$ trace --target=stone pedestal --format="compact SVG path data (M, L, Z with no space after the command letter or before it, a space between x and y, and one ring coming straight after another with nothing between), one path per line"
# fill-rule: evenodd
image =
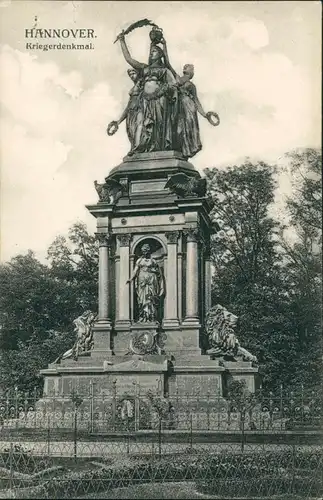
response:
M246 385L246 389L253 393L259 388L260 380L258 370L251 362L244 361L230 362L226 361L222 363L225 370L225 377L224 382L226 391L229 386L230 382L235 380L244 381Z

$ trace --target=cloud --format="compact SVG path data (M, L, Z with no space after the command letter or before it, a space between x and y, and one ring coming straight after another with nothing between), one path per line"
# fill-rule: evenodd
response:
M239 21L232 20L231 25L232 32L231 36L237 40L241 40L248 46L253 50L257 50L263 48L267 46L269 42L269 37L267 29L265 25L262 21L254 19L247 19Z
M38 62L36 57L13 50L7 46L1 51L0 62L5 76L1 81L0 101L4 111L1 123L2 179L3 194L2 199L2 259L6 259L18 250L25 251L29 248L42 253L60 231L65 231L75 218L80 217L93 225L94 221L84 207L85 203L95 201L96 197L93 185L94 178L103 178L109 171L108 160L108 139L105 133L108 109L117 114L118 105L110 94L108 86L103 83L99 83L88 89L82 89L82 77L78 72L62 73L57 65L51 62L44 64ZM109 156L117 164L120 160L117 154L112 152Z
M123 22L124 27L138 17L128 1L123 3L124 9L111 2L73 2L65 2L62 9L54 9L52 2L26 3L27 24L33 21L34 11L38 12L38 22L47 27L83 27L87 24L96 30L95 50L76 53L70 51L29 53L21 40L16 43L17 35L4 24L10 45L3 45L0 56L1 75L0 86L0 99L2 110L1 132L2 202L2 259L7 259L16 252L33 248L41 255L57 234L64 232L76 218L81 218L93 228L95 221L84 208L85 204L96 201L93 179L103 180L111 168L121 162L129 147L124 126L111 138L105 134L107 123L120 115L127 101L130 84L119 46L111 44ZM311 71L298 61L297 54L285 51L285 36L288 22L280 40L274 30L275 26L262 19L234 11L212 16L214 5L203 9L200 2L144 2L145 14L165 29L172 66L179 72L185 63L195 63L194 81L205 111L213 110L219 113L222 123L215 129L205 120L200 120L203 149L192 161L200 171L207 166L220 166L242 160L246 156L274 161L289 149L320 144L319 78L315 78L316 60ZM148 45L147 28L132 32L127 39L132 54L140 61L147 61ZM14 2L6 7L7 19L15 19L17 8ZM288 182L281 180L282 191L289 189ZM19 29L23 34L23 21L18 18ZM302 37L305 30L297 30L297 36ZM311 43L307 32L306 44Z

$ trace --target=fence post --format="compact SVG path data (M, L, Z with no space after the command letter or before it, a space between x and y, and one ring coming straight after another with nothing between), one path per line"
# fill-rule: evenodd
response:
M190 417L190 450L192 450L193 446L193 431L192 427L193 423L193 417L191 412Z
M281 383L280 388L280 426L281 432L283 429L283 424L284 412L283 395L283 386Z
M93 391L93 383L91 379L90 384L90 432L93 433L94 431L94 410Z
M47 454L49 458L50 455L50 417L48 414L47 431Z
M210 428L210 392L208 389L207 394L207 429L209 432Z
M18 411L19 405L18 399L19 395L18 392L18 388L19 387L15 386L15 395L14 408L15 416L14 414L15 422L15 426L16 430L18 427L19 421L19 409Z
M33 396L33 400L34 416L34 425L36 429L37 427L37 412L36 408L37 398L37 391L36 387L34 387Z
M140 389L140 385L138 385L136 381L132 383L134 384L134 390L135 394L134 399L134 431L137 432L140 428L140 400L141 394Z
M294 442L292 445L292 478L291 489L291 493L293 494L295 486L295 475L296 457L296 447Z
M243 408L241 412L241 450L242 454L244 452L245 442L245 409Z
M117 404L117 390L116 383L117 385L117 380L115 380L113 381L112 392L112 428L114 433L116 430L116 422Z
M74 411L74 459L76 462L77 458L77 409L75 406Z
M127 454L131 453L130 452L130 427L129 423L130 425L129 416L127 419Z
M9 480L9 486L10 490L13 489L13 443L10 443L9 458L10 475Z
M158 434L158 453L160 459L161 457L161 437L162 425L162 421L161 417L159 417L159 421Z

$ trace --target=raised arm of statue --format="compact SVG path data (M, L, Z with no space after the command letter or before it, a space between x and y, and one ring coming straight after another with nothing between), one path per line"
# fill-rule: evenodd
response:
M126 44L124 35L122 33L119 37L121 47L123 55L127 63L137 70L142 69L148 65L141 63L132 58L128 48Z

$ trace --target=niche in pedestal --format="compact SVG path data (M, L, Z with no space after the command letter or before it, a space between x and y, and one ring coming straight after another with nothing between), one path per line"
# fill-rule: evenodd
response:
M143 343L143 354L145 341L147 341L147 348L149 353L149 345L153 342L155 351L155 339L163 319L164 311L164 299L166 291L166 285L164 273L164 261L166 257L166 248L162 239L157 236L134 234L127 239L125 235L118 237L119 243L119 250L118 295L117 299L118 305L118 315L114 330L114 354L123 355L138 352L133 349L133 345Z
M161 324L164 314L164 299L166 291L166 285L164 273L164 268L165 250L161 242L156 238L144 236L134 243L133 254L133 267L130 272L136 274L131 285L131 323L140 323L143 327L147 323L154 323Z

